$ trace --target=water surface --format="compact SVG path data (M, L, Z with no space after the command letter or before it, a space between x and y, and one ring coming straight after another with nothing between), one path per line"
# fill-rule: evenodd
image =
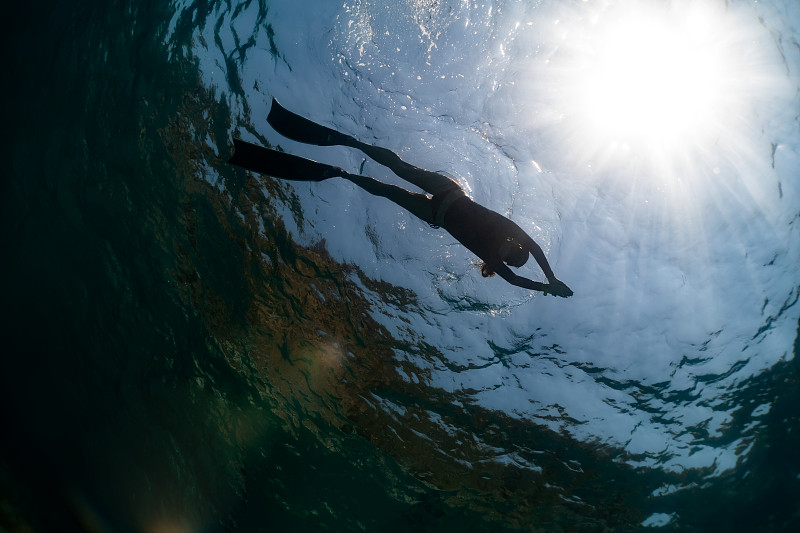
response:
M628 179L633 170L593 168L561 151L569 135L547 117L560 103L542 88L538 105L523 97L544 62L562 57L545 30L562 8L556 3L314 2L301 12L293 2L186 2L162 3L101 2L19 9L10 32L13 54L6 98L11 119L2 196L5 295L3 395L2 524L6 529L116 531L317 530L350 531L549 531L590 530L790 531L798 522L798 260L797 217L799 140L796 89L752 99L750 152L713 151L714 165L687 177L711 185L669 191L696 210L677 210L662 185ZM416 164L455 175L475 199L515 219L543 245L557 273L577 291L571 300L545 298L480 276L468 251L409 215L340 181L295 186L226 166L233 136L273 145L398 183L386 170L346 149L315 149L281 139L264 121L272 96L311 118L396 150ZM759 57L775 60L783 87L798 87L797 9L776 2L733 3L755 21Z

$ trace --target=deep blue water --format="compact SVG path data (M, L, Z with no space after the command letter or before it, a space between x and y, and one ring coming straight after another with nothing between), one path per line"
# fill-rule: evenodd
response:
M269 141L242 55L260 49L266 74L256 94L280 94L285 101L297 70L287 34L316 41L291 21L308 18L310 28L328 24L325 13L280 18L291 10L286 2L198 2L94 2L16 7L7 32L10 67L3 99L11 121L2 145L6 163L2 185L3 287L1 412L0 527L9 531L633 531L657 526L664 531L795 531L800 525L800 376L796 273L777 303L764 301L760 321L730 330L675 348L674 376L699 364L692 387L680 388L663 375L621 371L625 358L592 351L588 325L520 329L522 313L537 316L536 298L493 296L487 288L470 295L470 271L428 271L437 289L431 293L385 280L381 265L401 263L403 272L415 272L420 263L409 253L419 229L401 216L386 226L411 228L393 243L373 230L382 207L359 219L374 247L375 264L342 260L348 249L325 218L324 194L338 194L334 185L315 193L226 166L233 134ZM537 417L527 416L522 408L540 397L530 375L551 377L555 388L572 391L602 386L604 398L571 394L578 404L600 403L665 430L666 446L613 439L616 418L584 420L574 405L551 402L543 391ZM252 42L242 33L212 81L199 48L226 50L230 16L250 10L257 14ZM705 408L724 419L723 424L680 422ZM618 351L634 346L632 329L617 325ZM376 97L363 92L364 114L382 116ZM329 239L318 243L298 229L310 225ZM707 351L719 355L720 368L703 367ZM798 182L785 173L781 189L787 197ZM544 230L570 226L554 217L541 222ZM798 249L793 241L783 255L767 253L776 264ZM474 181L475 194L493 190ZM796 228L775 233L797 237ZM557 256L556 236L548 250Z

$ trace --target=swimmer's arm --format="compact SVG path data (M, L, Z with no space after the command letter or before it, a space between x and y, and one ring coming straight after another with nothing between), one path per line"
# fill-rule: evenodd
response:
M497 267L496 272L504 279L514 285L524 288L541 291L546 295L549 294L562 297L567 298L573 295L573 291L562 282L554 277L549 284L540 283L514 274L507 266L503 265L502 269Z
M545 294L549 293L561 297L568 298L574 294L572 290L564 283L556 278L550 267L548 262L543 252L537 243L532 239L526 235L530 252L536 260L547 277L549 284L543 286Z
M533 290L543 291L549 287L548 285L543 283L534 281L524 277L514 274L504 263L498 266L493 268L498 275L508 282L516 286Z
M528 248L531 254L539 265L543 272L551 283L557 280L541 248L533 239L526 235L525 235Z

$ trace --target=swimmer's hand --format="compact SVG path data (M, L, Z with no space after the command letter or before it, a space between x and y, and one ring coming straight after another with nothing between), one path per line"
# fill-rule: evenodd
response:
M545 285L543 291L544 295L550 294L561 297L566 298L572 296L574 293L566 284L554 277L549 280L549 284Z

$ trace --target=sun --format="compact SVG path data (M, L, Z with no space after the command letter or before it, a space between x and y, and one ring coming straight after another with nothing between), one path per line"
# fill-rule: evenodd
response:
M713 18L703 19L697 11L679 15L651 10L628 14L598 29L598 38L587 58L588 63L579 77L578 85L580 89L578 106L593 133L628 143L643 143L668 147L711 131L723 107L721 98L730 75L730 63L714 39Z
M712 2L652 1L632 1L587 5L579 18L562 21L563 41L560 46L564 51L552 60L550 74L557 73L564 116L583 152L613 159L614 154L657 161L659 165L686 159L712 146L719 137L736 127L735 121L745 103L750 82L745 58L740 56L747 47L747 34L721 3Z

